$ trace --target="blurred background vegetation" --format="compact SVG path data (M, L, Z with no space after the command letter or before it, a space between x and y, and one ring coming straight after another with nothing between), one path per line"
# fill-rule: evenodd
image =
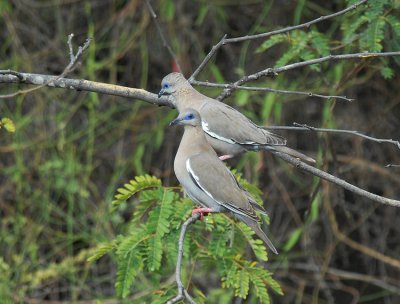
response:
M146 173L159 177L165 186L177 186L171 165L181 136L180 130L167 128L167 124L176 116L176 111L147 104L143 102L92 93L45 88L26 95L0 100L0 118L8 117L15 123L16 133L0 132L0 302L5 303L55 303L62 301L89 303L97 300L106 303L118 302L115 290L116 262L110 254L93 263L86 262L99 245L127 231L133 205L140 203L135 198L117 212L109 212L115 189L135 176ZM260 188L271 220L268 232L281 254L270 257L265 266L282 286L285 295L270 294L274 303L400 303L400 230L398 209L380 205L301 172L266 153L249 153L240 159L229 162L249 181ZM146 89L158 93L161 78L172 70L173 63L158 34L144 1L0 0L0 69L55 75L61 73L69 61L66 36L74 32L76 44L81 44L88 36L94 39L83 57L81 66L68 76ZM355 130L381 138L400 139L399 57L393 58L332 62L283 73L274 79L260 79L256 85L333 95L344 95L357 100L353 103L292 95L238 91L225 101L262 125L291 125L294 121L318 127L329 127ZM400 51L400 1L380 0L342 16L316 24L308 31L297 31L265 41L258 40L224 46L197 79L219 82L229 82L261 69L333 54L373 51ZM230 38L258 33L304 22L343 9L355 1L320 1L314 0L284 1L250 1L222 0L208 1L158 0L151 2L159 18L165 37L177 55L186 76L190 75L211 48L226 32ZM400 164L400 150L393 145L376 143L352 136L305 132L282 131L290 146L317 158L319 167L376 194L400 199L400 171L398 167L385 168L385 164ZM220 281L208 277L192 278L211 303L257 303L254 297L244 301L225 290L218 290ZM146 303L146 293L156 293L159 282L140 275L127 302ZM0 94L10 93L27 87L1 84ZM217 96L220 90L197 88L209 96Z

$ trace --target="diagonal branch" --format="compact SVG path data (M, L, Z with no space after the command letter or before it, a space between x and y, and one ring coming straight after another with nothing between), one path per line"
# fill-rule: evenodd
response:
M166 303L169 304L173 304L185 299L191 304L195 304L194 300L190 296L184 286L181 279L181 272L183 252L183 245L185 236L188 226L192 224L197 221L200 217L200 213L195 213L197 214L192 215L189 219L185 221L181 228L181 231L178 243L178 253L176 267L176 280L178 288L178 295L173 298Z
M298 159L283 153L276 151L270 151L274 154L299 169L312 174L326 180L331 182L347 190L382 204L396 207L400 207L400 201L380 196L367 191L355 186L341 179L321 170L307 164L303 162Z
M234 86L233 84L213 83L206 81L201 81L193 80L189 82L193 85L197 85L207 87L220 88L227 89L231 88L235 90L241 90L256 91L267 92L287 94L298 95L304 95L310 97L316 97L329 100L332 99L337 99L346 101L351 102L355 100L345 96L325 95L317 94L309 92L296 91L286 90L275 89L266 87L241 86Z
M308 29L312 25L316 23L330 19L344 14L349 12L355 9L359 6L363 4L367 3L368 0L363 0L356 3L345 9L329 15L320 17L305 23L299 25L287 27L277 30L269 32L264 33L233 38L226 38L227 36L226 34L222 37L220 41L214 46L195 71L190 77L189 80L190 82L194 80L197 76L204 68L217 51L224 45L228 44L233 43L271 37L271 36L285 33L303 28Z
M259 78L268 76L273 77L277 76L279 73L284 72L298 68L311 65L318 64L328 61L332 61L354 59L360 59L382 57L400 56L400 51L395 52L389 52L375 53L365 52L349 54L330 55L323 57L295 63L275 68L268 68L250 75L245 76L233 83L216 98L221 101L230 96L235 89L245 83L252 81L258 80Z
M36 87L24 90L21 90L11 94L5 95L0 95L0 98L13 98L19 95L25 94L37 90L46 86L52 86L52 83L64 77L68 74L73 71L77 64L84 51L89 47L91 40L90 38L87 38L83 45L79 46L78 50L76 54L74 54L72 42L74 35L72 32L68 37L68 42L70 61L61 74L53 78L49 78L45 81L37 81L41 83L32 83L35 84L39 84ZM12 75L17 77L21 82L24 80L23 73L21 73L9 70L1 70L0 75Z
M168 51L171 56L175 62L176 65L180 73L182 70L177 57L170 46L165 38L162 30L157 18L157 16L153 8L150 3L150 0L146 0L146 4L150 13L151 17L152 17L160 37L162 41L163 45Z
M310 126L306 124L299 124L295 122L292 124L295 126L267 126L263 127L264 129L273 130L286 130L307 131L324 132L331 133L348 134L358 136L375 142L382 143L390 143L396 146L400 149L400 142L392 139L381 139L370 136L363 134L358 131L354 130L333 129L325 128L318 128Z

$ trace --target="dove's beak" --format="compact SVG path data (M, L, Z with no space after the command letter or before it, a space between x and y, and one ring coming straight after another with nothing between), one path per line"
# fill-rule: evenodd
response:
M160 98L165 92L165 90L163 89L161 89L158 94L158 98Z

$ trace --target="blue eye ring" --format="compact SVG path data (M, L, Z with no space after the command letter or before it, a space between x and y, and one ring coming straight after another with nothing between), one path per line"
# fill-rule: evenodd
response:
M191 120L195 117L194 116L191 112L190 114L187 114L184 119L187 120Z
M163 89L167 89L171 86L167 83L166 83L163 85Z

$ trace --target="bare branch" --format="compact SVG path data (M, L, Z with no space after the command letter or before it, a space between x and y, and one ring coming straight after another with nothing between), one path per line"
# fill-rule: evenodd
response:
M319 22L323 21L342 15L355 9L359 6L366 3L369 0L363 0L358 2L351 6L343 10L326 16L322 16L318 18L308 22L299 25L288 27L270 32L253 35L227 39L224 42L224 44L233 43L252 40L269 37L275 35L289 32L294 30L303 29L301 28L308 29L312 25Z
M225 38L227 37L227 34L225 34L218 43L219 44L214 45L211 50L207 55L202 62L188 80L190 82L194 81L196 76L201 72L210 60L212 57L217 51L225 42Z
M117 85L95 82L82 79L77 79L59 78L59 76L53 76L40 74L22 73L13 71L10 73L0 73L0 83L17 83L30 84L44 86L81 91L85 91L111 95L123 97L139 99L152 104L160 106L166 106L174 108L174 104L172 100L167 97L163 96L159 99L157 95L142 89L132 88Z
M340 96L315 94L310 92L283 90L275 89L264 87L235 86L232 84L226 84L212 83L207 81L203 82L203 81L192 80L191 83L192 85L196 85L208 87L221 88L227 89L231 88L235 90L243 90L256 91L267 92L278 93L298 95L304 95L310 97L316 97L324 99L339 99L344 100L350 102L354 101L354 99L348 98L345 96Z
M380 279L377 279L376 277L361 273L352 272L346 271L339 269L328 267L326 270L327 273L333 276L337 276L346 280L354 280L369 283L382 288L390 291L397 294L400 294L400 285L398 285L398 282L392 282L392 284ZM303 263L293 263L288 267L296 269L316 272L320 272L319 268L315 266ZM284 266L287 267L287 265Z
M318 64L328 61L344 60L351 59L358 59L394 56L400 56L400 52L388 52L376 53L363 52L359 53L348 54L334 55L330 55L323 57L319 58L291 64L285 66L274 68L268 68L250 75L245 76L233 83L216 98L221 101L230 96L235 89L243 84L248 82L257 80L262 77L271 76L276 77L279 73L284 72L298 68L311 65Z
M388 168L395 167L399 167L400 169L400 165L394 164L388 164L384 167Z
M366 135L354 130L333 129L323 128L318 128L310 126L306 124L299 124L295 122L293 123L294 127L288 126L267 126L263 127L264 129L275 130L288 130L305 131L326 132L331 133L348 134L358 136L375 142L382 143L389 143L393 144L399 148L400 150L400 142L392 139L381 139Z
M195 213L197 214L192 215L189 219L185 221L181 228L181 231L178 243L178 253L176 267L176 280L178 288L178 295L172 299L167 302L167 304L171 304L176 303L184 299L188 300L189 303L194 304L195 304L194 300L193 300L184 287L181 278L181 271L183 252L183 245L186 232L187 229L189 225L193 224L195 222L200 218L200 213Z
M74 56L72 41L74 35L72 32L68 37L68 45L69 49L70 61L61 74L57 76L53 77L47 77L48 80L44 82L43 81L37 86L29 89L23 90L18 91L14 93L5 95L0 95L0 98L13 98L19 95L25 94L39 89L49 85L52 86L52 82L54 82L64 77L72 71L76 66L81 56L85 50L89 47L91 40L90 38L87 38L83 45L79 47L77 52ZM8 73L0 73L7 75L7 74L16 76L23 84L24 82L23 73L7 70L10 72ZM37 83L31 83L34 84L39 84ZM5 70L1 72L6 72Z
M160 25L158 21L157 16L155 12L150 3L150 0L146 0L146 4L156 27L163 44L163 45L168 51L174 60L177 67L178 67L180 73L181 71L182 73L181 65L180 67L179 61L177 57L168 43L164 36Z
M290 163L299 169L312 174L326 180L331 182L347 190L382 204L396 207L400 207L400 201L398 200L391 199L377 195L357 187L341 179L307 164L300 161L300 160L283 153L276 151L270 151L274 154L289 163Z
M282 29L260 34L243 36L242 37L230 38L226 39L227 35L225 34L222 38L217 45L214 46L193 74L189 77L189 82L192 82L203 69L218 50L222 46L227 44L258 39L261 38L266 38L275 35L289 32L295 30L304 28L307 29L313 24L333 18L351 11L355 9L359 6L363 4L367 3L368 0L363 0L343 10L326 16L322 16L318 18L302 24L294 26L288 27Z

